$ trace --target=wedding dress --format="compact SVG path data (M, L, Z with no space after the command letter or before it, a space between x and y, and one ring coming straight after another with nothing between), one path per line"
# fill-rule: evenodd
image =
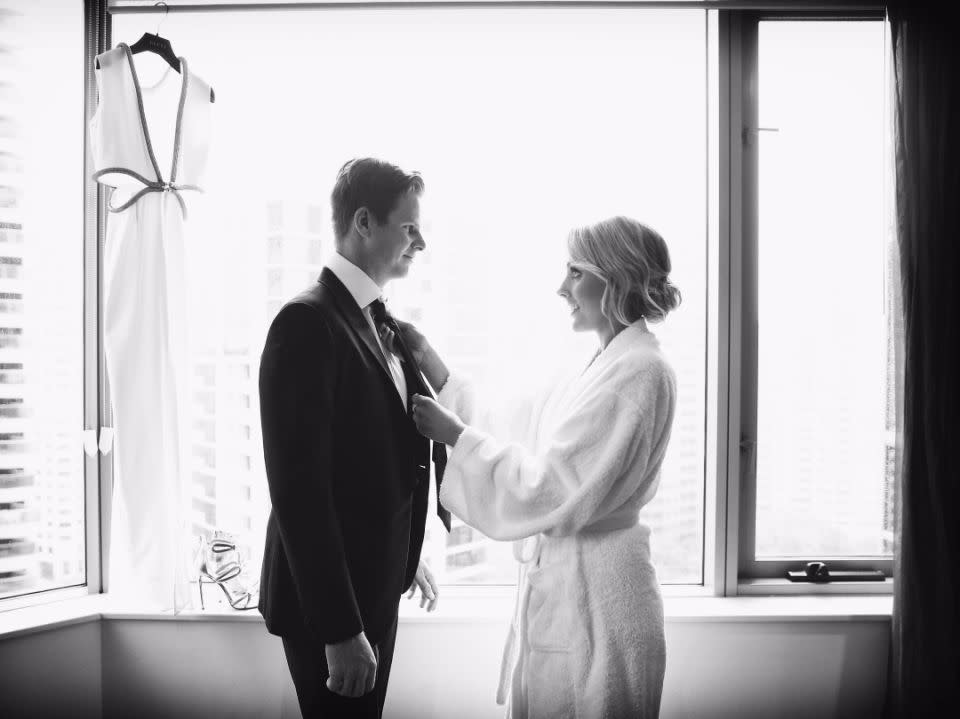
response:
M189 471L185 453L187 372L184 237L188 201L201 187L210 137L210 87L181 60L181 74L170 68L156 84L142 88L129 46L121 44L97 57L99 105L89 125L95 180L114 189L110 195L103 264L104 289L103 310L104 353L114 420L114 463L109 571L109 591L136 599L139 603L166 609L184 606L186 569L179 560L186 538L179 525L187 519L180 505Z

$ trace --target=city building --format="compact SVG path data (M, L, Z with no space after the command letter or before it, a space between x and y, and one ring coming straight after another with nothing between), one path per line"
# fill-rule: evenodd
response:
M40 511L42 494L38 489L28 450L30 429L27 413L27 387L25 368L23 307L25 299L24 284L24 233L22 203L23 182L20 140L15 115L20 106L15 86L20 77L15 65L13 49L5 46L0 53L0 595L31 590L39 584L39 553L37 543L41 524Z

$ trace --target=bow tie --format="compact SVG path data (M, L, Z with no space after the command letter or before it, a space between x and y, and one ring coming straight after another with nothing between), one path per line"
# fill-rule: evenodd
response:
M378 299L370 304L371 315L377 328L384 325L394 333L395 341L395 346L409 371L405 372L410 387L415 393L433 398L434 394L430 389L415 358L403 339L400 329L396 322L386 309L385 303ZM437 489L437 513L448 532L451 528L451 521L450 512L440 503L439 492L447 460L445 447L442 443L432 442L432 456L435 473Z

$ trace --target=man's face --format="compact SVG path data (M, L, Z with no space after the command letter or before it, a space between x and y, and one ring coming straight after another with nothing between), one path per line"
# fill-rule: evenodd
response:
M406 276L416 253L425 248L425 243L420 232L420 206L418 194L409 192L400 198L382 226L371 217L369 227L368 249L370 253L371 265L376 268L380 281L384 282Z

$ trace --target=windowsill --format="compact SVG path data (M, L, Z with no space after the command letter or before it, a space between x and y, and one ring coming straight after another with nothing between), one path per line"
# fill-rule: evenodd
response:
M100 620L104 609L108 604L107 596L100 594L81 597L7 610L0 613L0 640L9 639L23 635L71 625Z
M893 601L892 596L862 595L804 595L791 596L685 597L665 598L665 619L668 624L674 622L823 622L846 621L890 621Z
M669 596L664 597L665 623L785 622L890 621L893 599L890 595L841 595L762 596L717 597L709 596ZM0 640L92 621L113 620L235 622L263 622L258 611L189 610L177 614L117 606L108 595L93 595L41 605L0 612ZM514 587L487 588L493 591L470 592L458 587L449 587L449 596L443 591L437 608L432 614L419 607L419 599L400 601L400 622L404 624L475 622L505 624L510 621L514 607Z
M795 582L786 579L776 578L760 579L741 580L738 586L738 596L796 596L800 595L809 596L835 595L858 596L891 596L893 592L894 580L890 578L880 581L844 582L821 583Z

